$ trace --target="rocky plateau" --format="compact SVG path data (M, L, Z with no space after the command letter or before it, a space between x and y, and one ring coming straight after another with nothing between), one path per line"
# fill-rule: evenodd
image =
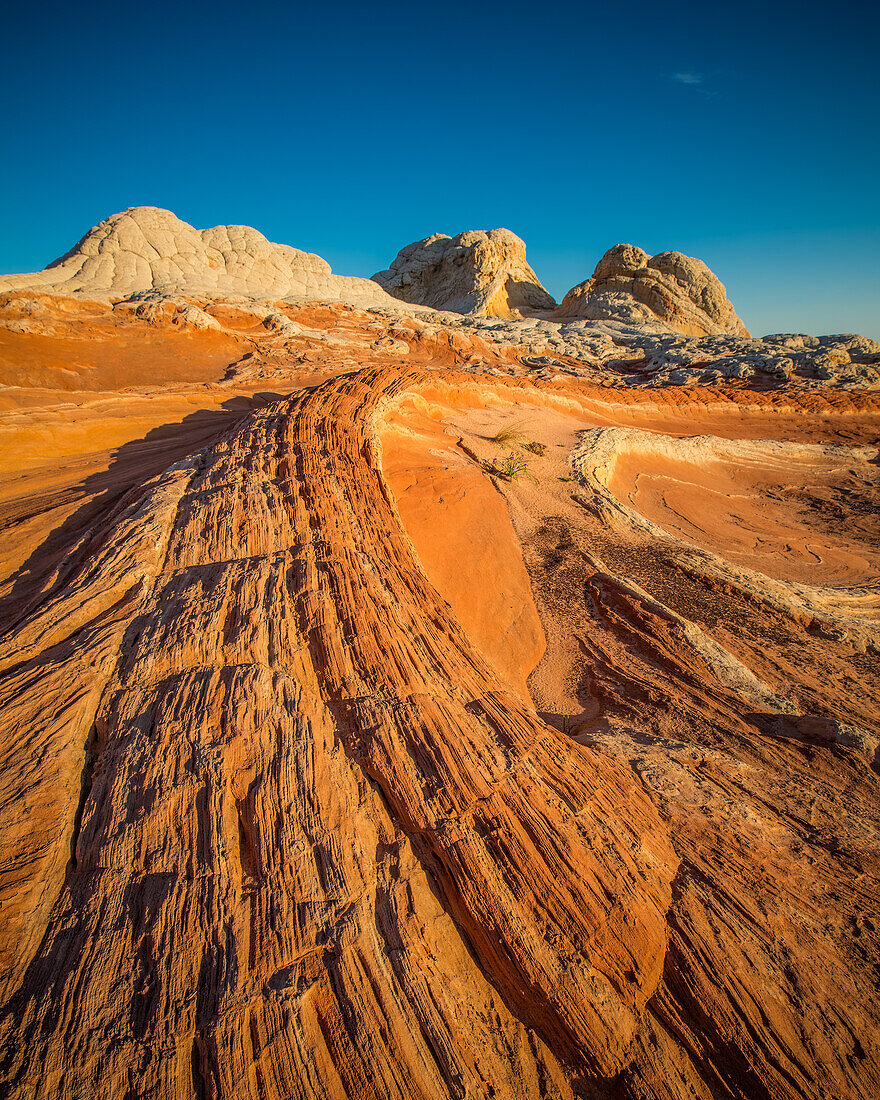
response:
M507 229L426 237L371 281L334 275L324 261L239 226L197 230L153 207L109 217L44 272L0 278L0 1095L21 1100L413 1100L863 1100L880 1094L880 346L862 336L749 335L715 276L696 259L616 245L558 307L526 262L524 244Z

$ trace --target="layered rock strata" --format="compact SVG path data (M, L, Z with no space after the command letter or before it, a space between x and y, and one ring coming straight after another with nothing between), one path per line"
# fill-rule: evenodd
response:
M18 457L0 476L0 729L0 976L0 1082L11 1097L575 1097L604 1100L865 1097L880 1089L880 1014L874 965L880 945L880 868L877 574L877 397L855 391L629 388L604 367L582 363L533 385L524 350L426 317L200 298L153 310L38 297L13 307L21 329L0 331L0 352L13 356L0 409L1 436ZM529 477L510 480L490 471L493 459L531 440ZM178 320L200 308L218 328Z
M533 1045L531 1074L557 1073L543 1044L566 1062L606 1077L619 1071L662 970L674 853L656 811L626 768L562 739L496 679L425 581L382 485L370 413L402 386L399 372L337 383L253 417L242 432L176 466L129 501L4 647L4 725L29 732L9 741L2 789L23 793L31 815L8 851L4 903L7 1079L19 1095L73 1096L98 1087L121 1094L137 1066L138 1096L175 1096L184 1077L198 1091L291 1094L291 1080L332 1095L432 1095L454 1081L487 1088L489 1081L451 1032L462 1029L510 1065L510 1027ZM479 972L490 975L508 1009L503 1010ZM463 940L448 956L440 941Z

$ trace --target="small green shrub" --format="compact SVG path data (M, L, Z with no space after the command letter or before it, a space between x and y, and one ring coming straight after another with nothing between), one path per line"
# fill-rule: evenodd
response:
M567 735L571 734L574 728L577 717L576 713L572 713L567 709L560 714L562 728L562 732Z
M509 481L513 481L525 474L528 470L528 462L524 456L511 451L508 455L502 458L493 459L488 471Z

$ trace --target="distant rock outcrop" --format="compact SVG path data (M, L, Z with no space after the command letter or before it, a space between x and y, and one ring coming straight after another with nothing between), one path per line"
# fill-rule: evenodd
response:
M525 243L508 229L501 228L488 231L467 231L454 237L436 234L409 245L400 251L389 269L371 277L390 294L406 302L461 313L507 317L514 311L529 312L552 310L556 304L527 262Z
M60 293L122 298L150 291L163 296L199 292L275 299L294 298L345 302L364 307L394 305L372 280L334 275L329 264L317 255L269 241L253 227L233 225L196 230L169 211L153 207L135 207L107 218L92 229L65 255L41 272L0 277L0 292L15 289L49 290Z
M618 244L607 252L597 264L593 276L568 292L555 313L555 317L600 320L615 320L634 325L651 324L692 336L708 336L726 334L748 337L749 333L727 298L725 287L701 260L672 251L649 257L644 250L629 244Z

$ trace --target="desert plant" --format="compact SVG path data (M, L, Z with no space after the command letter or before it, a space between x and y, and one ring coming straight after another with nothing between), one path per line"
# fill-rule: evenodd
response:
M567 735L571 733L573 729L577 715L571 712L567 706L562 712L560 716L561 718L562 732Z
M521 446L525 444L527 439L523 432L524 422L518 422L501 429L490 441L501 447Z
M539 457L543 456L546 451L546 446L540 442L532 441L522 444L523 449Z
M527 472L528 468L528 462L523 455L512 451L502 458L493 459L488 472L502 477L512 482Z

